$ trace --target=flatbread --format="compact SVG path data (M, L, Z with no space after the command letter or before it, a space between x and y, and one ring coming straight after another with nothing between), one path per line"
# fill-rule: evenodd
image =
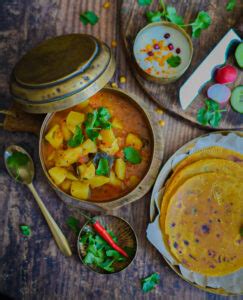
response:
M171 253L178 263L190 270L206 276L223 276L234 272L243 267L243 239L240 234L240 230L243 225L243 187L241 179L229 175L213 172L198 175L191 177L180 186L171 198L167 211L165 222L165 235Z
M241 179L243 183L243 166L240 165L234 162L229 160L219 159L212 159L203 159L195 162L184 167L184 168L177 172L177 175L170 182L166 187L163 197L161 208L160 219L160 225L163 231L164 230L165 218L169 202L171 197L175 192L178 188L181 185L188 179L196 175L204 173L215 172L221 174L228 174L232 176L236 176L236 177Z

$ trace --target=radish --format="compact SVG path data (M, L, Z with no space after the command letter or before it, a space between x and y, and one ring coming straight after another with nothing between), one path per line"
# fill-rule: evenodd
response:
M220 84L215 84L211 86L210 86L208 90L207 91L207 96L211 99L219 103L220 104L226 104L229 99L231 95L231 91L227 86Z
M219 68L216 72L216 74L215 79L217 83L224 84L231 83L235 81L237 77L237 72L236 68L231 65L226 65L223 67Z

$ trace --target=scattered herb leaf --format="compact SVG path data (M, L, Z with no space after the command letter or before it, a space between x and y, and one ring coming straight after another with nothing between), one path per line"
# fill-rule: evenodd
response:
M218 127L222 118L222 112L226 111L226 109L224 109L220 110L219 104L216 102L210 99L207 99L205 102L205 107L200 108L197 113L197 120L200 124L205 125L210 125L213 127Z
M123 149L124 155L126 160L133 164L138 164L142 161L140 153L135 149L132 147L126 147Z
M142 279L141 280L141 286L144 293L145 291L145 293L150 291L155 288L155 286L159 283L160 279L160 277L158 273L154 273L149 276Z
M211 22L211 18L206 11L202 11L198 13L197 17L194 22L190 24L192 27L192 37L197 38L200 36L201 32L203 29L207 29L210 26Z
M29 161L29 157L26 154L19 151L14 151L7 159L7 165L12 171L16 173L16 179L20 178L19 177L19 168L26 165Z
M157 22L161 21L162 19L163 14L159 11L147 11L146 14L147 21L150 23Z
M81 130L80 126L76 126L75 131L73 137L69 140L67 144L68 144L69 147L76 147L83 143L84 137L83 133L82 132L82 128Z
M104 158L101 158L99 161L98 166L96 170L96 174L98 175L102 175L105 176L109 175L110 172L109 163L108 159Z
M171 6L167 6L166 9L166 18L173 23L179 25L184 25L184 21L182 16L177 15L177 13L175 8Z
M235 0L229 0L226 5L226 9L227 11L231 11L235 8L237 1Z
M241 227L240 230L240 236L243 237L243 227Z
M94 157L93 160L94 163L97 168L100 159L103 158L107 160L108 160L109 164L109 168L112 168L112 166L114 162L114 157L104 152L97 152Z
M94 25L98 22L99 18L93 11L87 11L81 14L80 15L80 21L86 26L88 24Z
M80 224L79 222L75 217L71 216L67 219L66 223L67 225L74 233L78 235L78 234L80 230Z
M21 225L19 226L21 233L25 236L30 236L31 232L31 230L29 226L27 225Z
M138 4L141 6L146 6L151 4L153 0L138 0Z
M181 63L181 57L179 56L173 56L175 55L171 56L171 57L167 59L167 63L172 67L174 68L180 65Z

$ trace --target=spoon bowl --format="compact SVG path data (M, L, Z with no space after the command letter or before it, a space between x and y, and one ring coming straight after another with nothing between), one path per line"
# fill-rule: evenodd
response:
M12 145L7 148L6 149L4 153L4 162L7 170L10 176L16 181L23 184L29 184L33 181L35 169L34 171L34 164L32 159L28 152L23 149L22 147L16 145ZM23 164L17 169L12 167L13 163L11 165L11 158L14 153L21 153L25 156L22 156L22 161L25 157L25 164Z

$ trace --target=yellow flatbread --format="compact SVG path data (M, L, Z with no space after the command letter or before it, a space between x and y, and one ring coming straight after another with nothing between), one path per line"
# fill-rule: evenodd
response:
M196 175L190 178L181 185L179 187L171 198L167 210L165 222L165 236L171 253L178 262L180 264L192 271L209 276L223 276L236 271L243 267L243 238L240 233L243 225L243 187L242 180L234 176L214 172Z

